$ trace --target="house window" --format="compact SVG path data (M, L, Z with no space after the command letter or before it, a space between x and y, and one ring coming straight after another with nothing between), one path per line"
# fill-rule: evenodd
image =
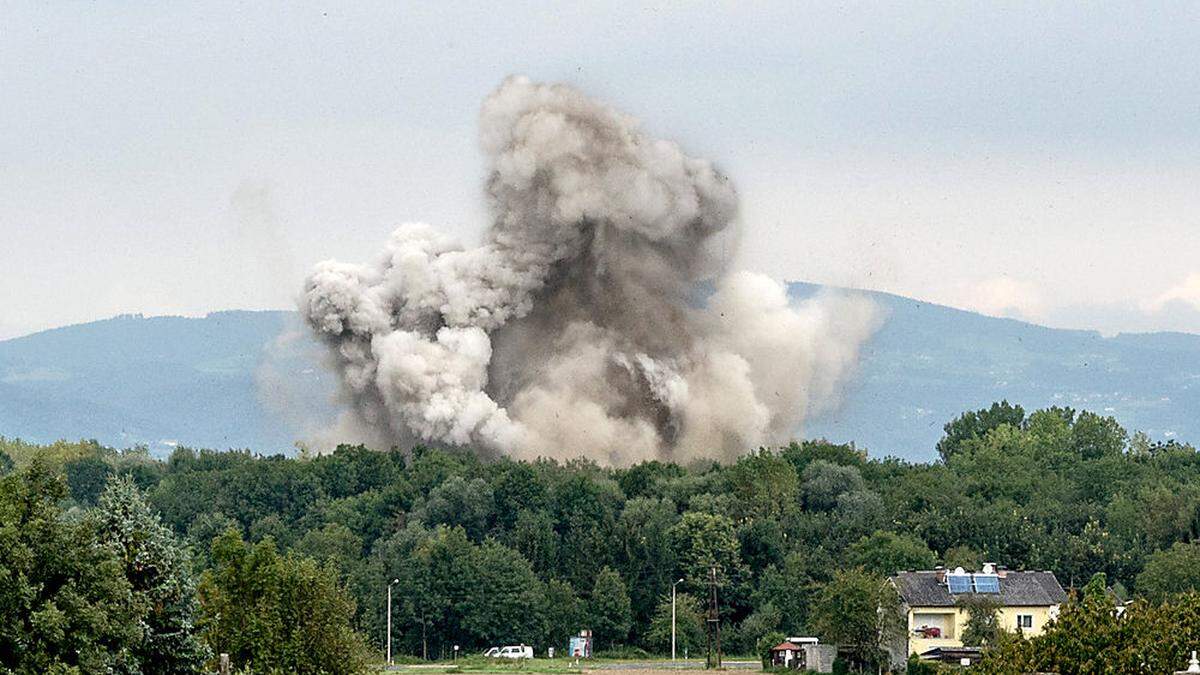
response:
M1017 627L1021 629L1031 629L1033 625L1033 616L1026 614L1019 614L1016 616L1017 622Z

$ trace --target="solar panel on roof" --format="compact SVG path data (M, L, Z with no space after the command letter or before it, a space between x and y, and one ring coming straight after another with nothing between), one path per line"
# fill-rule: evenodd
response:
M1000 593L1000 587L998 575L974 574L974 584L975 592L980 593Z
M972 592L970 575L947 575L947 580L950 593L955 594Z

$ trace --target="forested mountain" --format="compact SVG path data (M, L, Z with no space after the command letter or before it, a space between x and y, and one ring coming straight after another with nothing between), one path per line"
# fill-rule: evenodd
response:
M128 316L47 331L0 343L0 433L48 443L60 438L94 438L119 448L142 443L158 454L168 453L175 442L214 448L246 448L267 453L285 451L336 416L331 400L336 384L321 366L321 352L289 312L218 312L201 319ZM808 423L803 435L855 443L875 456L893 455L918 461L932 460L942 424L960 411L1007 399L1032 407L1063 405L1095 410L1116 417L1126 428L1140 430L1159 440L1198 437L1200 401L1200 335L1164 333L1103 337L1094 332L1051 329L1011 320L992 318L887 294L870 293L885 311L887 321L866 348L861 366L838 409ZM791 284L792 296L801 297L817 291L813 285Z

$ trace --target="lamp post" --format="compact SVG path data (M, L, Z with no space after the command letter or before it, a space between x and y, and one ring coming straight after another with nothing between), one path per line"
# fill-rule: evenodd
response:
M676 586L684 580L681 578L674 582L671 587L672 614L671 619L671 654L672 662L676 660Z
M392 586L398 582L398 579L392 579L387 586L387 608L386 629L387 633L386 638L386 661L388 666L393 665L392 656Z

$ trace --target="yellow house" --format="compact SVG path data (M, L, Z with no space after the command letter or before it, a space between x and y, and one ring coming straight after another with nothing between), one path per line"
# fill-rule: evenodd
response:
M924 655L931 650L959 648L963 646L961 639L968 617L963 601L978 596L992 597L998 606L998 620L1001 628L1031 636L1040 634L1048 622L1057 616L1059 607L1066 599L1066 594L1052 572L1006 570L987 563L980 572L968 572L962 568L901 572L890 578L899 595L907 626L904 654Z

